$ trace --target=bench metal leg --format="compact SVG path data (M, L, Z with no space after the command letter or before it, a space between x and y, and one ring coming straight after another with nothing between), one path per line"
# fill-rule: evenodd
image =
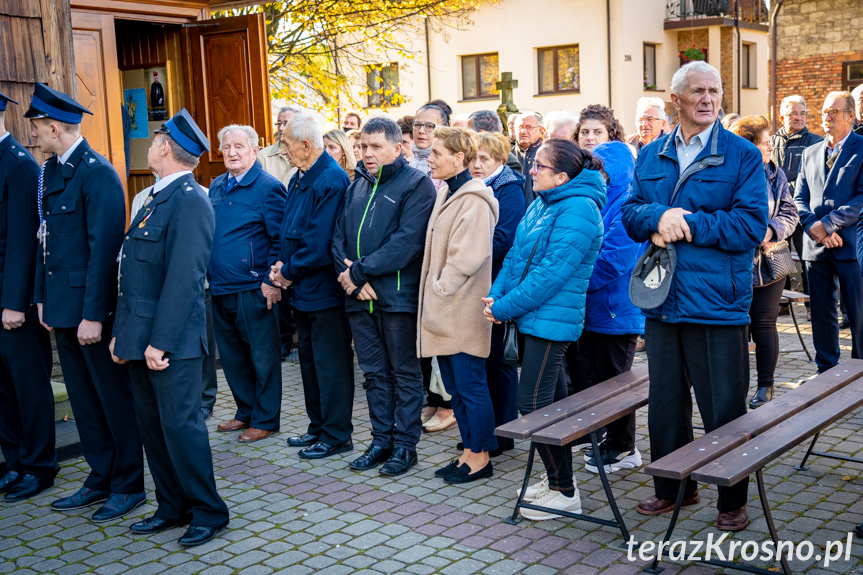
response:
M618 507L610 485L607 474L604 468L605 464L598 464L597 467L602 485L606 494L607 499L614 515L617 525L622 535L624 543L621 545L626 549L630 536ZM595 455L594 461L599 462L598 432L594 431L590 435L593 451Z
M803 458L799 465L794 468L799 471L803 471L807 470L806 463L808 459L812 454L815 446L819 437L820 433L816 433L813 438L806 453Z
M770 510L763 478L762 470L758 470L756 473L757 487L766 522L772 539L774 543L774 549L779 549L779 537ZM780 564L785 575L791 575L791 571L784 555L779 554Z
M673 533L681 508L685 490L688 482L687 477L681 480L679 489L671 519L667 530L659 549L663 549L667 547L667 543L670 539ZM662 572L664 568L658 566L661 557L658 553L653 562L650 566L643 569L644 572L656 575Z
M512 525L516 525L524 519L519 514L519 510L523 504L526 492L529 485L535 454L535 443L531 441L525 473L520 493L515 506L512 516L504 520L505 523Z
M808 360L811 362L813 359L807 347L802 335L796 316L794 309L793 303L788 299L788 304L789 310L794 326L803 350L807 356Z

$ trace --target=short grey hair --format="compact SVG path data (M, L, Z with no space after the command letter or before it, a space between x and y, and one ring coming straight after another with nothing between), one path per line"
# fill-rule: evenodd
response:
M521 120L526 117L533 116L537 121L537 125L541 127L543 124L543 120L542 115L536 112L530 111L525 111L518 115L517 121Z
M245 134L248 139L249 147L253 149L259 147L259 137L253 126L245 125L231 124L220 129L218 133L219 147L222 147L224 136L231 132L240 132Z
M158 135L162 137L160 143L167 140L170 144L171 156L176 162L186 167L193 169L197 167L199 163L199 157L188 151L181 146L168 134L162 133Z
M290 136L295 140L300 141L307 141L312 145L313 149L323 149L323 128L315 115L307 111L296 112L292 119L287 124L284 129L290 132Z
M688 84L688 78L691 73L709 73L714 75L718 83L720 95L723 92L721 76L718 70L704 61L695 61L687 64L678 69L674 74L672 78L670 90L672 94L681 95Z
M300 108L292 106L282 106L279 110L277 116L277 117L284 113L288 112L296 114L302 111Z
M851 92L845 91L833 91L828 94L825 98L825 103L827 99L832 97L837 98L842 98L846 100L846 105L850 106L850 112L853 116L855 114L856 102Z
M500 133L504 130L499 116L494 112L490 110L479 110L473 112L469 115L469 119L473 122L474 129L478 132L482 131L491 132L496 132Z
M396 122L388 118L381 116L375 116L368 120L361 130L361 133L370 135L372 134L383 133L387 141L393 146L402 144L402 134L401 129Z
M546 115L544 122L545 129L549 134L554 128L561 127L569 128L572 133L574 133L577 127L579 120L578 116L567 111L561 110L553 110Z
M649 108L653 107L658 108L661 114L665 115L665 103L660 97L642 97L637 100L636 107L636 113L635 117L637 121Z
M788 113L790 113L791 109L794 104L799 104L803 106L805 112L807 105L805 100L802 96L798 95L792 95L786 97L782 99L780 107L780 115L784 116Z

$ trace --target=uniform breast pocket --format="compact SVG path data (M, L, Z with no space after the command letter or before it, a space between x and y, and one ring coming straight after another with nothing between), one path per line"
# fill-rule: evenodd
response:
M145 226L145 228L139 229L133 238L134 260L146 263L154 263L160 260L163 254L164 249L163 236L163 228L156 226Z
M83 208L75 198L70 199L58 198L53 205L48 224L48 229L49 233L64 236L79 234L83 232L83 224L80 212Z

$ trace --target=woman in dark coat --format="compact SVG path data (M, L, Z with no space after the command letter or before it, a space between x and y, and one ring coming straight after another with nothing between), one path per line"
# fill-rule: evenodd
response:
M730 131L748 140L757 146L761 152L767 177L769 218L767 232L760 248L756 250L753 272L753 295L750 311L751 326L750 331L752 340L756 345L756 364L758 389L749 403L750 408L756 408L770 401L774 393L774 374L778 358L779 344L776 323L781 295L785 284L785 277L772 279L762 251L770 248L771 244L785 240L793 233L799 218L785 174L769 159L773 149L770 142L768 121L762 116L745 116L735 121Z

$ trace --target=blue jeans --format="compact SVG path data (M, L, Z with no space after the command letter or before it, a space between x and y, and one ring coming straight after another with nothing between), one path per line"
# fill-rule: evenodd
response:
M498 446L494 432L495 426L493 409L486 380L485 359L463 353L446 356L437 356L443 382L447 391L452 397L453 409L465 449L475 452L492 451Z

